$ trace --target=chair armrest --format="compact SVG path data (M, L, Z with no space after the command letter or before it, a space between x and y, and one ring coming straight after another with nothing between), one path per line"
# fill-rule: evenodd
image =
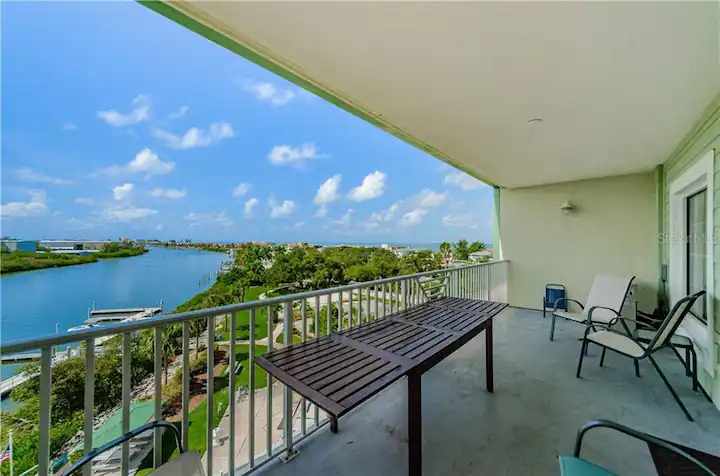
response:
M558 307L558 304L564 301L568 301L573 302L579 305L581 309L585 310L583 304L576 300L568 298L560 298L555 301L554 305L553 312L557 311Z
M651 443L674 453L693 463L709 475L714 475L714 473L702 463L694 457L672 444L648 434L646 434L609 420L594 420L586 423L578 432L574 452L574 456L579 458L583 438L586 432L594 428L603 427L618 431L627 435L643 441L647 443Z
M63 474L70 475L79 470L96 457L112 448L121 444L149 430L160 427L170 428L174 435L179 453L185 452L182 446L180 433L176 426L164 420L156 420L140 426L117 438L99 447L94 449L80 459L68 470Z
M604 306L592 306L588 311L588 319L592 321L592 315L595 310L598 309L608 310L609 311L616 315L617 317L612 319L614 320L620 317L620 316L619 312L614 309Z

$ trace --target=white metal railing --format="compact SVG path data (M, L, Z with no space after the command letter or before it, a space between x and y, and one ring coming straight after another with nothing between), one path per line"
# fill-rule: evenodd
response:
M274 383L268 374L265 390L265 442L257 442L255 402L256 392L254 359L258 341L255 331L256 320L260 309L266 309L268 316L266 347L271 352L275 343L275 312L282 311L283 345L291 344L296 333L302 341L365 323L396 311L417 306L437 297L446 296L505 301L508 266L507 260L484 263L352 284L343 286L163 316L149 319L112 325L49 337L25 340L3 344L1 355L40 350L39 399L39 446L38 475L49 474L50 462L51 393L53 349L57 346L85 343L86 376L84 398L84 453L89 453L93 448L95 343L97 339L109 336L122 336L122 395L120 407L123 433L130 431L131 377L131 344L134 333L146 329L154 329L154 419L161 419L163 330L173 324L182 324L182 377L181 430L183 447L188 448L190 397L190 339L192 322L202 320L207 322L206 451L204 460L206 474L245 474L277 456L293 457L294 444L326 423L328 419L322 410L301 398L298 419L294 415L292 390L279 383ZM229 419L227 468L213 468L214 375L216 318L228 316L230 321L228 349L229 357L228 413ZM248 359L247 420L246 453L240 460L236 459L236 358L236 330L238 313L245 311L249 313ZM273 438L273 387L282 385L282 439ZM162 434L157 429L154 438L154 468L162 463ZM129 474L130 442L122 445L121 475ZM324 302L326 325L322 330L320 311ZM85 476L92 474L92 465L85 465ZM337 319L333 314L332 303L336 309ZM312 318L307 310L313 307Z

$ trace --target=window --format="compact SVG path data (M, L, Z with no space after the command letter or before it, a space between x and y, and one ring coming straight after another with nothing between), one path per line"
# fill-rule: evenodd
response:
M711 375L715 375L713 292L715 287L713 261L714 231L714 192L715 150L708 150L668 184L668 233L664 238L669 252L668 269L669 298L671 306L686 295L703 290L707 292L704 298L697 301L681 325L682 329L695 342L698 358L698 365Z
M685 224L686 238L686 252L685 256L687 273L686 280L686 291L688 295L707 289L707 188L688 196L685 200L686 204ZM703 322L707 324L707 312L706 299L698 299L691 310L692 314Z

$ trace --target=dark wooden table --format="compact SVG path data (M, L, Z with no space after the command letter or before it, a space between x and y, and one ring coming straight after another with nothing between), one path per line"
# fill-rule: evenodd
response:
M420 475L422 471L422 440L421 375L483 331L486 333L486 385L489 392L493 392L492 329L492 318L507 306L503 303L457 298L441 298L361 325L301 344L292 345L263 355L255 359L258 365L299 394L325 410L331 417L331 431L337 432L337 419L403 376L408 376L408 417L409 475Z

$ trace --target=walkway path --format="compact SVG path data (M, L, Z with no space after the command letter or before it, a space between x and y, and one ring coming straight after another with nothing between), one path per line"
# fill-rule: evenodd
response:
M236 432L235 451L235 467L245 465L249 460L248 436L249 430L249 399L247 393L239 397L236 406L235 428ZM255 390L254 407L254 451L256 455L256 462L266 454L267 446L267 388ZM230 422L228 409L218 425L221 444L213 449L213 474L217 476L228 473L229 433L229 426ZM280 444L284 438L282 430L283 424L283 385L277 381L272 388L272 418L270 427L272 446ZM293 398L294 408L294 417L293 426L296 433L301 431L299 404L299 398L295 394ZM306 424L309 429L313 424L314 406L309 403ZM320 420L326 418L324 412L320 409Z

